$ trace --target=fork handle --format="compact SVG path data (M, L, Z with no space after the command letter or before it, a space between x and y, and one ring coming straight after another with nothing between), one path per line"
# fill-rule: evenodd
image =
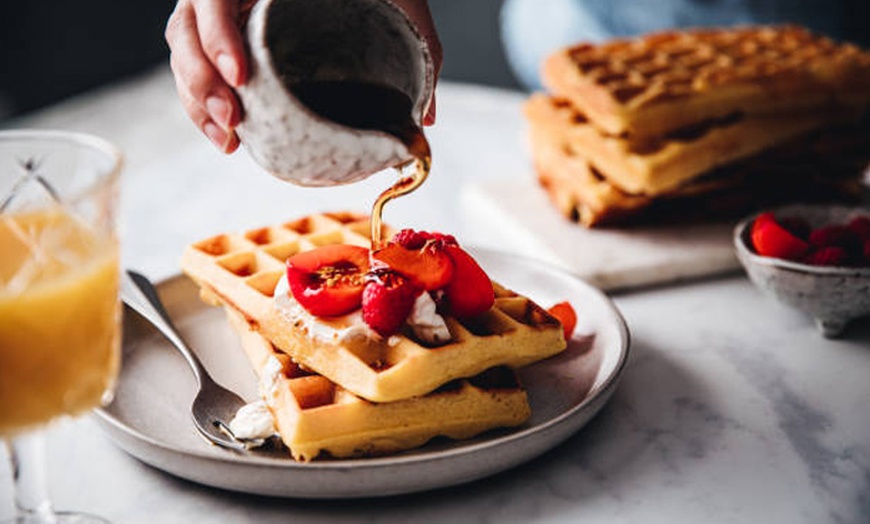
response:
M196 378L197 382L201 384L204 376L208 376L207 372L199 359L183 340L171 320L163 305L155 288L148 278L132 270L126 270L121 277L121 298L125 304L151 323L181 353L190 366Z

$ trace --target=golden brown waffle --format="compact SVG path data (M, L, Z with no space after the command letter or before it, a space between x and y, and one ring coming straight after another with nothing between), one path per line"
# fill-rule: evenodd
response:
M692 179L717 167L742 159L826 125L833 119L822 115L794 115L779 117L736 117L710 122L661 138L637 139L604 135L565 99L536 93L525 104L525 113L535 134L551 136L551 140L562 143L572 152L581 156L611 183L627 193L653 196L670 192Z
M389 403L371 403L356 396L322 376L304 370L252 328L240 314L227 306L226 310L230 323L240 336L243 347L259 378L261 394L274 418L279 434L295 459L308 461L325 454L335 458L380 455L419 447L435 437L444 436L456 439L470 438L488 430L521 425L529 418L530 410L525 391L521 388L513 371L507 368L493 368L474 378L454 381L425 396Z
M531 133L534 162L539 181L556 207L563 215L588 227L678 221L689 219L713 220L732 217L755 209L792 201L854 201L860 199L862 189L861 174L870 161L870 142L866 135L861 139L848 133L841 137L839 130L830 130L817 137L784 145L740 163L715 170L656 198L626 193L613 185L582 156L575 153L546 133L536 132Z
M564 49L548 57L543 68L543 80L554 94L568 99L604 132L614 135L657 136L700 122L727 117L735 113L758 114L808 112L844 107L855 113L862 114L870 99L870 53L850 44L840 44L795 26L773 26L665 32L628 40L617 40L598 45L582 44Z
M473 376L494 366L520 367L561 352L566 346L561 326L557 320L531 300L496 285L496 304L485 313L468 321L445 317L452 339L438 347L428 347L407 330L386 340L364 336L350 336L346 329L359 335L359 312L341 318L317 321L300 307L293 308L293 313L275 306L274 290L285 269L285 260L295 253L330 243L346 243L369 246L368 219L345 213L312 216L284 224L251 230L240 234L223 234L197 242L187 248L182 258L182 269L200 285L207 300L227 305L240 312L261 334L303 366L315 371L357 395L375 402L388 402L425 394L454 379Z
M626 217L631 217L648 207L652 199L643 195L631 195L613 186L582 157L574 153L564 144L553 141L547 133L533 129L530 135L534 162L539 182L547 192L550 199L561 214L588 227L619 223Z

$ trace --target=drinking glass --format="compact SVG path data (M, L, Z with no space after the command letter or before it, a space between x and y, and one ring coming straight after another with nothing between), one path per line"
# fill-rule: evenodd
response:
M8 443L16 492L17 522L106 522L98 517L52 510L43 481L40 430L56 418L78 416L108 401L118 370L120 358L119 246L116 230L118 186L122 157L118 149L102 139L87 135L56 131L11 131L0 131L0 437Z

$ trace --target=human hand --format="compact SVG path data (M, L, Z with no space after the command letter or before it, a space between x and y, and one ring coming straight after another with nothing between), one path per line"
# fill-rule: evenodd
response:
M247 61L239 28L240 0L179 0L167 24L165 36L171 50L170 63L174 76L179 97L189 117L206 136L223 152L230 153L238 149L239 141L234 129L241 119L242 111L239 101L232 89L246 83L248 71Z
M239 87L247 81L248 67L239 21L242 14L252 6L257 0L179 0L167 24L165 36L171 51L170 63L174 76L179 97L189 117L222 152L231 153L239 147L239 140L234 130L242 118L242 107L232 88ZM427 43L435 68L436 80L442 64L442 50L426 0L392 0L407 14ZM431 125L435 119L434 97L424 118L424 125Z

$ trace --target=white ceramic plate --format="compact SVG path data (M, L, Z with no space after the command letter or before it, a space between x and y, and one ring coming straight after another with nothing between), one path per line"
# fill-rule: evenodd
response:
M195 431L188 410L195 391L195 382L182 357L136 315L127 311L125 318L124 362L114 402L98 414L101 424L121 448L146 463L170 473L203 484L232 490L266 495L311 498L371 497L419 491L472 481L528 461L568 438L595 415L614 391L625 364L629 346L629 333L623 319L609 299L596 289L565 272L533 260L479 249L473 254L493 278L545 306L569 299L579 316L578 327L564 354L521 370L520 376L528 392L533 416L520 428L489 432L474 439L458 442L438 438L422 448L387 457L346 460L319 460L304 464L285 458L233 452L210 445ZM218 381L252 401L256 396L256 380L221 309L203 305L194 284L181 275L159 283L158 290L177 327Z

